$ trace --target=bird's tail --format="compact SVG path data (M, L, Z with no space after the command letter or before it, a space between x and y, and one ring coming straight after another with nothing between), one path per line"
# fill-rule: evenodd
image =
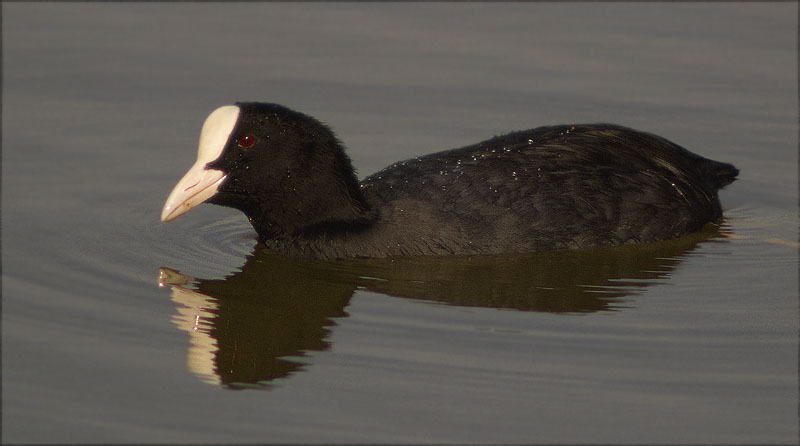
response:
M715 189L719 189L724 187L733 182L737 177L739 173L739 170L731 164L705 159L704 159L700 167L703 173L704 179Z

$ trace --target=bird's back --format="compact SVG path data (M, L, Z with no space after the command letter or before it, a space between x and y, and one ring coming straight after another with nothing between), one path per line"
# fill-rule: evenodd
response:
M497 137L463 148L441 152L397 163L365 179L362 183L362 193L381 215L377 230L386 230L386 234L372 234L376 238L415 240L406 249L415 253L437 253L437 245L455 253L483 253L526 252L661 240L687 234L722 216L716 190L735 179L737 171L732 165L708 160L658 136L614 125L586 125L542 127Z

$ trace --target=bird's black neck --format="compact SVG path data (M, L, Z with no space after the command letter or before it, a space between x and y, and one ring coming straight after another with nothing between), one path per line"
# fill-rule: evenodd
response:
M353 185L335 188L317 196L323 199L307 199L271 201L257 208L244 210L263 244L276 248L284 245L307 244L322 240L333 240L360 232L370 227L378 217L359 189L357 181L353 177Z

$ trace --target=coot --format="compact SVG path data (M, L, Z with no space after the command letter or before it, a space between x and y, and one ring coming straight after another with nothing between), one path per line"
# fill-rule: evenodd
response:
M168 197L160 219L168 222L204 201L241 210L248 217L264 245L289 256L324 259L421 255L468 255L577 249L595 246L649 242L681 237L721 218L718 190L735 179L739 171L731 165L703 158L659 136L611 124L556 125L514 132L465 147L436 153L396 163L359 182L343 146L327 126L313 118L277 104L242 102L215 109L205 121L200 135L198 159Z

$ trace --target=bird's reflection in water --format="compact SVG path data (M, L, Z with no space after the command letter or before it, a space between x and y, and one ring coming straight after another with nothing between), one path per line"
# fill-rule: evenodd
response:
M178 305L172 322L190 334L191 344L188 355L189 369L204 381L218 384L230 389L261 388L304 367L303 356L310 351L321 351L329 348L328 336L336 318L347 317L345 309L357 288L394 296L428 300L452 305L573 314L620 310L633 304L630 297L655 284L664 283L684 256L702 241L721 237L717 226L709 225L701 232L673 241L571 252L497 256L457 257L416 257L388 259L364 259L327 262L289 259L259 248L249 255L241 271L221 280L194 279L167 267L160 268L159 285L171 287L171 297Z
M159 284L172 287L171 298L180 305L172 321L190 334L191 344L188 359L190 369L205 381L219 383L228 388L235 389L266 385L271 380L285 376L302 367L302 357L306 351L325 350L330 344L326 341L333 318L346 316L345 309L356 287L356 277L351 274L342 274L310 262L299 262L276 256L265 250L258 249L248 257L242 271L220 280L207 280L190 278L168 268L160 268Z

